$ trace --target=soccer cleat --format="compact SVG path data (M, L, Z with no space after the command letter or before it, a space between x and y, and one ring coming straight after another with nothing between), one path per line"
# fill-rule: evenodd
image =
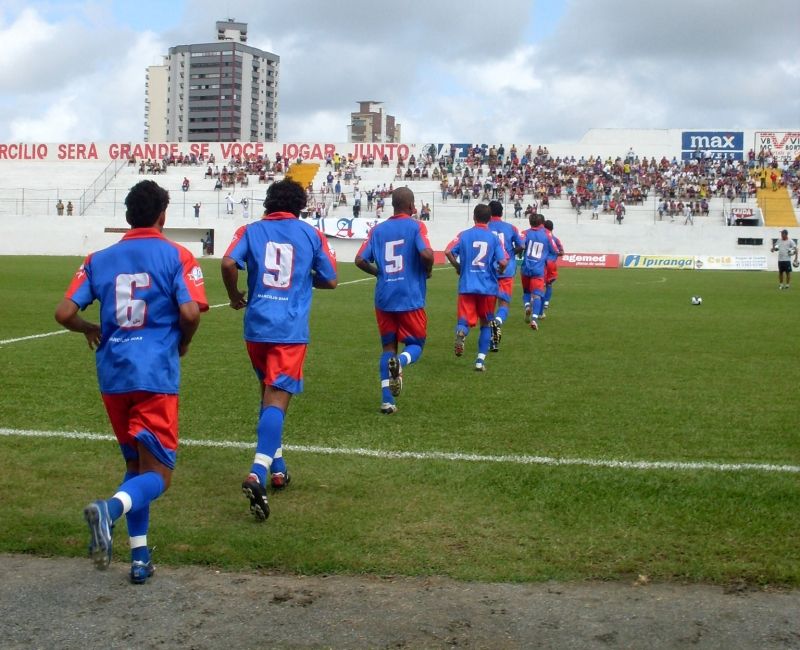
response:
M546 317L546 313L544 312L541 313L538 318L543 319L547 318Z
M524 307L524 319L525 323L530 323L531 321L532 315L532 311L530 303L526 303Z
M491 332L490 345L490 350L493 352L499 352L500 332L500 327L497 321L494 318L490 323Z
M98 570L106 570L110 564L112 557L112 530L113 526L106 502L102 500L97 500L87 505L84 509L84 517L90 530L90 541L88 549L89 555Z
M454 350L456 356L458 357L462 356L464 351L465 345L465 334L462 332L457 332L455 339Z
M275 472L271 474L270 481L271 485L274 490L282 490L287 487L291 480L291 477L288 471L284 472Z
M380 411L384 414L392 414L397 411L397 407L394 403L384 402L381 406Z
M251 474L242 484L242 492L250 500L250 511L258 521L264 521L269 517L270 511L265 487L261 485L258 479Z
M476 361L474 369L478 372L485 372L486 369L484 363L480 361Z
M536 317L532 318L530 322L530 326L532 330L537 331L538 329L538 325Z
M402 369L400 361L397 356L393 356L388 360L389 380L389 389L392 396L397 397L401 392L403 383L402 374Z
M143 584L155 573L155 568L152 561L145 562L138 560L132 561L130 572L130 581L134 584Z

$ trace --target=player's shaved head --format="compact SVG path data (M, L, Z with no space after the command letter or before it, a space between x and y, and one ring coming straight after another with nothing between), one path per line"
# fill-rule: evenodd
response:
M503 204L496 200L493 200L489 202L488 206L490 210L492 217L501 217L503 214Z
M545 220L544 215L536 213L530 215L529 220L530 225L533 227L541 226Z
M393 209L395 213L401 213L412 214L415 204L415 198L412 190L406 187L401 187L393 190L391 198Z

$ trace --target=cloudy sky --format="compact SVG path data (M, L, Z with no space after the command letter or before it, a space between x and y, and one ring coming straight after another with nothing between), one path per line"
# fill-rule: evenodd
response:
M0 142L143 141L145 67L161 63L170 46L216 40L215 21L232 18L249 24L248 44L281 56L279 140L344 142L350 113L362 99L380 100L401 124L404 142L461 141L554 143L576 141L592 127L747 129L797 129L800 125L800 0L661 0L464 0L454 3L432 0L379 1L258 0L0 0L0 37L4 46L0 64Z

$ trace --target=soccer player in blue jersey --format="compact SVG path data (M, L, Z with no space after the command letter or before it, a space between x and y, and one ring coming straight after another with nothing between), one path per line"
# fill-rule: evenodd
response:
M134 186L125 199L127 220L132 228L118 243L88 256L77 272L54 316L63 327L85 335L90 349L96 349L96 368L102 398L126 464L126 473L118 490L110 499L93 501L83 510L90 532L89 553L98 569L108 568L112 558L112 525L125 513L131 548L131 582L141 584L155 573L147 543L150 504L168 488L175 465L178 438L178 396L181 356L185 355L199 325L200 313L208 309L202 272L192 253L162 235L169 198L168 192L148 179ZM84 320L78 313L96 300L100 300L100 325Z
M500 339L502 335L502 325L507 320L513 289L513 281L516 271L516 261L515 256L523 252L523 243L518 230L514 225L503 220L503 205L499 201L493 200L488 203L491 216L488 226L490 230L496 234L508 256L508 264L504 271L498 276L497 308L495 317L490 324L491 328L491 340L490 349L498 352Z
M545 267L545 292L543 298L543 310L541 314L541 318L545 318L545 312L549 307L553 291L553 285L556 281L558 277L558 258L564 254L563 246L559 238L553 234L554 223L548 219L544 223L544 227L550 234L558 252L554 254L548 254Z
M529 218L530 228L523 233L525 245L525 249L521 269L521 276L525 313L525 321L529 323L532 330L538 330L538 319L542 312L545 287L545 272L547 256L557 254L557 249L549 233L544 227L544 215L534 213Z
M504 272L508 263L508 256L495 233L489 230L490 210L486 204L477 204L473 213L474 226L460 233L446 248L445 253L447 258L459 274L456 335L454 348L456 356L463 356L465 339L470 329L479 323L480 329L478 344L478 353L475 364L475 371L484 371L486 354L489 350L491 338L491 322L494 318L494 312L498 290L498 275Z
M265 213L261 220L239 227L220 265L231 308L238 310L246 307L244 319L244 337L249 357L261 387L262 395L255 455L250 472L242 484L242 491L250 502L250 510L257 520L263 521L270 515L266 487L268 475L273 489L282 489L291 481L282 453L282 434L285 416L292 395L303 391L303 365L309 340L309 318L312 299L312 288L333 289L337 286L336 262L323 234L297 217L306 204L306 193L300 184L288 179L270 185L264 203ZM238 288L239 269L247 269L247 295Z
M377 278L375 290L375 311L383 349L379 364L382 398L381 413L390 414L397 412L395 400L402 388L403 368L420 359L426 339L427 319L425 309L426 285L431 273L434 257L425 224L412 217L415 201L413 192L405 186L392 191L393 216L374 227L356 255L355 266ZM404 344L403 352L398 355L398 341Z

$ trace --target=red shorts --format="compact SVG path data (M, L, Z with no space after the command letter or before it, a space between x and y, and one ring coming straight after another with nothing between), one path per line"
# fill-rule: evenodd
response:
M529 276L521 275L521 282L524 293L534 293L540 295L544 295L545 283L544 277L538 276Z
M496 304L496 296L480 294L459 294L458 298L457 315L459 321L464 321L470 327L474 327L481 319L489 321L493 317Z
M157 393L142 391L136 391L120 394L101 394L113 430L127 460L138 457L137 447L140 443L145 445L152 454L167 467L174 468L175 454L178 444L178 395Z
M556 280L558 276L558 267L556 261L548 261L546 262L544 282L548 284Z
M427 330L427 316L424 308L410 311L392 312L383 311L376 308L375 313L382 344L386 345L395 341L406 343L424 344Z
M308 344L301 343L291 344L256 342L246 341L247 350L253 367L260 381L266 384L293 394L303 392L303 366Z
M510 304L513 291L513 277L507 277L503 278L498 278L498 291L497 298Z

